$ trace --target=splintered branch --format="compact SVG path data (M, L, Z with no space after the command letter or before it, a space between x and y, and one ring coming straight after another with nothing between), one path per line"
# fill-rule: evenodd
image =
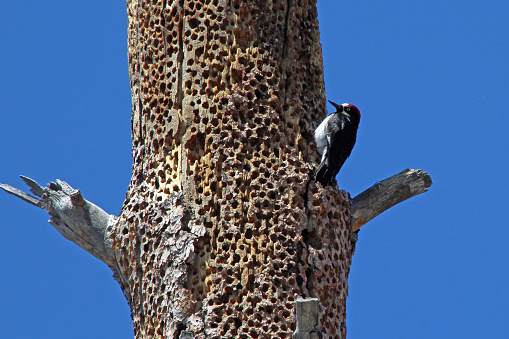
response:
M42 187L35 181L27 177L21 176L22 180L30 187L30 191L38 197L32 196L14 187L4 184L0 184L0 188L13 195L29 203L47 211L51 217L49 221L65 238L75 243L111 267L113 264L113 256L112 245L107 234L108 229L116 223L117 217L109 214L94 204L84 199L79 190L73 188L65 182L57 179L56 182L49 183L47 187Z
M354 232L365 224L386 210L410 198L425 192L433 184L429 174L421 170L407 169L372 186L352 199L352 228Z

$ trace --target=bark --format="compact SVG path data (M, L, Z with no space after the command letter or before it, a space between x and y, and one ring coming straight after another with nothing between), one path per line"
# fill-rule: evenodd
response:
M310 174L319 159L312 140L315 123L326 117L322 59L315 1L212 1L128 1L130 75L133 101L132 128L134 162L132 179L118 226L112 234L115 257L125 282L121 285L130 301L135 331L138 337L146 336L211 338L232 337L248 338L271 337L290 337L295 330L295 302L297 298L317 297L325 308L320 330L329 337L345 337L345 304L347 293L347 279L354 247L350 234L349 195L335 188L323 189L311 182Z

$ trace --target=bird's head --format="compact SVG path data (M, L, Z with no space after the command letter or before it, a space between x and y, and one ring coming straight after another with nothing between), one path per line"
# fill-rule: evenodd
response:
M360 121L361 116L360 111L357 107L351 104L347 103L345 103L341 105L335 103L329 100L330 103L336 108L336 112L334 113L340 113L350 118L356 119L356 118Z

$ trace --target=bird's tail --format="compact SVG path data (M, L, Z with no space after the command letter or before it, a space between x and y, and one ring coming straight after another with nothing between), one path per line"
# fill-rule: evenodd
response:
M324 188L331 180L333 176L333 170L329 169L326 163L326 161L322 161L322 162L318 167L316 170L315 181L319 181Z

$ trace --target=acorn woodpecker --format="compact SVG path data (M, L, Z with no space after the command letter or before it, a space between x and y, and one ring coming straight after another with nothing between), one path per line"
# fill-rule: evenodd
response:
M322 157L321 162L316 171L315 180L321 183L324 187L337 175L345 161L349 156L355 144L357 131L361 115L359 110L356 106L346 103L339 105L331 101L329 101L336 109L337 111L326 117L314 132L314 137L316 144L317 150Z

